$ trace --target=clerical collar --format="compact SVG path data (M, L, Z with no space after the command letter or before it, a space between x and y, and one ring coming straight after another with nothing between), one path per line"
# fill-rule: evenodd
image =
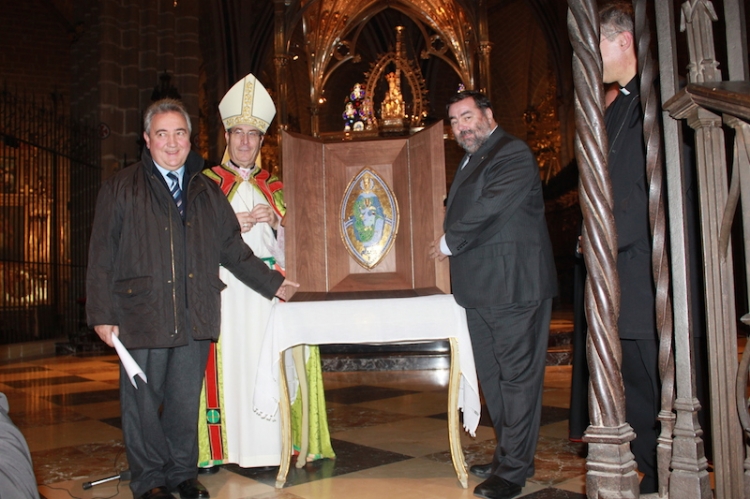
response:
M639 82L638 75L636 75L625 85L620 87L620 91L623 95L628 96L634 94L638 95L639 86Z
M241 176L244 180L248 180L255 169L255 165L253 168L245 168L234 165L231 160L227 163L231 168Z

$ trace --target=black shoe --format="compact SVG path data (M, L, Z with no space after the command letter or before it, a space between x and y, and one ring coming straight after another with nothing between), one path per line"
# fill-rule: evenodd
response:
M476 476L480 478L485 479L492 475L492 462L484 464L477 464L470 467L470 472Z
M182 499L207 499L211 497L208 491L195 477L191 479L188 479L179 484L176 489Z
M510 499L520 494L522 490L522 486L515 484L495 475L491 475L489 478L477 486L474 490L474 495L486 499Z
M146 492L139 496L139 499L174 499L174 496L169 492L168 488L164 486L160 486L152 489Z
M199 467L198 470L198 474L201 475L209 475L214 474L218 472L221 466L215 465L207 467Z

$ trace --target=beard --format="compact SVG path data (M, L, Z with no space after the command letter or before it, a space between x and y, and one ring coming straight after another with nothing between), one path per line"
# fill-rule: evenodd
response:
M468 154L474 154L488 139L492 131L489 120L484 119L478 121L474 129L465 130L455 137L457 142Z

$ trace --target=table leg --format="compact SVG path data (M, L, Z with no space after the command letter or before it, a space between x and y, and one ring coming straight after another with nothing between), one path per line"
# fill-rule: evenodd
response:
M448 426L451 457L457 477L463 488L468 488L468 475L466 463L461 443L459 418L458 411L458 401L460 382L460 370L458 346L458 342L456 338L450 338L450 350L451 354L449 382L448 413Z
M280 388L279 411L282 441L281 452L281 460L275 486L277 488L283 488L289 469L292 452L291 417L291 413L284 358L285 358L283 350L280 354L279 381Z
M458 479L463 488L468 488L468 474L460 436L460 425L458 413L458 401L460 382L460 368L458 350L458 341L454 338L450 338L450 344L451 354L449 384L448 411L448 427L451 458ZM282 351L280 361L280 394L279 409L282 438L281 461L275 484L276 488L283 488L289 470L292 453L291 414L289 395L287 385L284 354Z
M299 384L299 394L302 404L302 416L300 440L300 451L296 463L296 468L302 468L306 465L309 446L309 396L307 379L306 374L305 351L305 345L298 345L292 348L292 355Z

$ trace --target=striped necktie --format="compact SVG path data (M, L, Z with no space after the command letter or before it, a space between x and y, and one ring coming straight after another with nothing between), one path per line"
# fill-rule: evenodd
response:
M176 174L170 171L167 175L171 182L171 193L181 217L185 218L184 217L184 207L183 200L182 191L179 184L179 180Z

